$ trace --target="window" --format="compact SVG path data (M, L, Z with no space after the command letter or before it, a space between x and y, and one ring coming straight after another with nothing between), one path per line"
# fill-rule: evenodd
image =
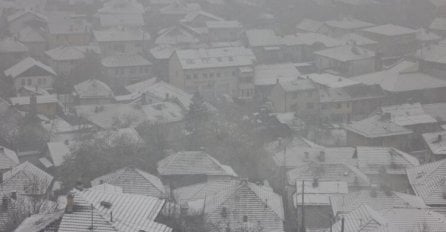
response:
M193 78L196 79L198 78L198 75L197 74L193 74Z
M208 78L208 74L206 73L204 73L202 74L203 78Z
M232 71L232 76L236 77L234 76L236 76L236 71Z
M30 79L27 80L27 85L32 85L32 80Z
M217 77L220 77L221 75L218 71L216 74Z
M327 105L325 104L321 104L321 109L327 109Z
M115 69L115 74L118 75L119 75L120 71L120 69L118 68Z
M296 92L293 93L293 97L294 99L298 98L298 93Z
M214 76L214 73L210 73L209 76L211 78L215 77Z
M307 109L313 109L314 108L314 104L312 103L307 103L306 105Z
M307 94L308 97L311 97L312 95L312 91L308 91Z
M190 74L186 74L186 79L191 79L191 75Z
M26 80L24 79L21 80L21 84L22 86L26 85Z
M38 85L42 85L42 79L39 78L37 82L38 82Z
M142 66L139 68L140 72L141 73L145 73L145 70L143 66Z
M341 103L337 103L336 105L336 109L340 109L342 107Z
M243 217L243 221L244 223L248 222L248 216L244 215Z
M149 73L149 68L148 67L144 67L144 69L145 73Z

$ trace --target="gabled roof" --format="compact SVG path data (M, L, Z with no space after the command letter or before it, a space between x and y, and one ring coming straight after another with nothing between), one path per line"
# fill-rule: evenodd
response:
M43 22L46 22L47 20L47 18L45 16L34 11L26 10L20 10L15 13L7 17L8 22L10 22L14 21L19 18L25 15L30 14L37 18L38 19Z
M143 14L100 14L99 17L100 25L104 27L123 26L144 26L144 19L142 15Z
M415 209L401 208L399 209L396 208L392 209L388 209L379 211L380 215L381 215L385 218L393 225L395 229L399 229L401 231L421 231L425 230L432 231L442 231L446 226L446 217L442 214L435 212L431 209Z
M23 53L28 52L28 49L24 44L17 40L12 38L5 38L0 41L0 53Z
M316 83L324 86L330 88L341 88L349 86L361 84L359 82L343 77L327 73L315 73L308 75L309 80L310 79Z
M341 181L320 181L318 180L316 185L315 180L311 181L306 180L303 184L304 188L304 205L330 205L330 196L334 195L343 194L348 194L348 183ZM294 206L302 205L302 181L296 181L296 191L293 196Z
M336 47L318 51L314 52L314 54L315 54L336 60L343 62L353 61L365 59L373 59L374 56L375 58L375 53L372 51L361 47L355 46L339 46L341 47Z
M184 18L180 20L181 22L186 24L193 23L193 21L200 17L202 17L206 18L206 21L224 21L224 19L210 13L203 11L195 11L188 13Z
M325 22L326 25L330 26L330 27L343 29L350 30L360 29L368 27L374 26L374 24L356 19L348 18L344 18L340 20L330 20Z
M201 10L201 6L197 3L184 3L183 1L179 0L172 0L168 5L160 9L160 13L164 14L175 15L185 15L191 12L199 11Z
M309 79L298 78L294 78L296 79L289 81L285 81L281 82L279 81L278 85L286 92L293 92L309 90L315 90L316 88L315 84Z
M0 192L14 192L30 194L45 194L51 184L53 180L53 176L52 176L34 165L27 161L23 163L4 173L3 174L3 182L0 186Z
M63 46L51 49L45 52L45 54L54 60L60 61L75 60L79 60L85 58L85 54L89 52L94 52L92 53L100 54L99 47L98 47L94 45L89 45L85 46Z
M49 142L48 144L47 142L48 152L50 157L55 167L61 166L63 162L71 155L71 151L69 146L63 142Z
M42 34L41 30L39 30L29 26L28 26L24 28L16 35L18 36L18 40L24 43L29 42L38 42L45 43L46 41Z
M435 33L427 29L423 28L417 30L416 37L417 40L423 42L432 42L439 41L443 38L442 37Z
M446 160L440 160L440 161L429 163L416 167L407 169L407 173L409 181L416 195L420 196L426 203L428 205L446 205L446 199L442 196L444 196L445 183L446 179Z
M49 95L36 95L36 103L39 104L44 104L51 103L56 104L58 103L58 99L56 94L53 94ZM10 101L12 105L19 105L17 106L27 105L31 104L31 96L19 96L21 97L16 97L10 98Z
M215 176L213 175L222 176L237 176L237 174L233 171L231 167L223 165L217 160L206 153L201 151L183 151L170 155L157 163L158 171L161 175L165 176L172 175L206 175Z
M370 185L370 181L368 177L362 172L357 168L351 165L343 163L305 163L300 166L294 169L287 172L287 177L289 185L293 185L303 180L313 181L315 177L322 181L337 181L346 182L349 186L354 187L366 187Z
M366 232L370 231L381 232L400 232L397 230L395 230L386 218L381 215L375 210L366 204L363 204L358 207L344 216L344 230L342 230L342 225L341 219L332 226L332 232L340 232L344 231L351 232Z
M294 64L290 63L283 63L281 64L256 65L255 70L255 84L258 86L271 86L275 84L277 80L282 81L291 81L296 79L301 74Z
M372 115L374 116L358 121L356 121L344 126L345 129L347 130L363 136L367 138L375 138L393 136L404 135L408 135L413 133L412 131L391 121L390 119L383 119L384 116L380 115Z
M226 207L228 212L236 217L244 215L248 217L248 220L251 220L255 222L260 221L261 226L267 231L283 231L284 209L281 196L273 192L272 188L262 185L252 183L243 180L237 183L235 182L228 182L227 186L216 194L205 197L205 203L204 212L208 214L209 221L220 220L221 216L219 209ZM272 217L271 214L275 214L276 218Z
M128 67L143 66L147 66L152 65L152 63L140 55L136 54L116 54L118 55L114 55L105 57L101 60L101 64L105 67Z
M446 52L445 41L441 41L437 44L432 44L425 46L422 47L417 51L416 56L419 59L429 62L444 64L446 64Z
M406 174L406 169L414 167L421 165L420 164L417 158L409 154L394 148L384 147L368 147L362 146L356 148L356 153L358 161L358 168L363 172L367 174L378 174L383 167L386 169L386 173L391 174Z
M297 24L296 28L299 30L306 32L318 32L323 25L324 24L323 22L311 19L305 18Z
M163 184L159 178L149 173L143 171L139 169L126 167L118 170L114 172L101 176L91 181L92 186L96 186L105 183L116 186L121 187L124 193L136 194L140 195L156 197L160 198L165 196L166 192L165 188Z
M242 47L226 47L222 48L196 49L188 49L176 50L175 54L176 54L179 59L181 65L183 69L195 69L214 68L218 68L240 66L246 66L251 65L255 62L256 58L251 49L249 49Z
M103 30L97 30L93 31L93 34L96 41L101 42L125 41L149 41L151 37L150 34L141 30L135 29L127 29L109 28L111 29Z
M142 4L135 0L122 1L120 0L113 0L105 3L103 7L97 11L100 14L142 14L146 11Z
M422 136L425 142L428 146L433 155L446 155L446 141L445 143L446 135L446 131L441 131L439 132L426 133L422 135Z
M92 221L95 231L100 231L133 232L137 231L162 232L170 232L172 229L162 224L154 222L164 204L164 200L160 200L156 198L133 194L125 194L113 191L113 192L98 190L100 189L90 189L83 191L74 190L72 194L74 194L74 211L71 213L65 213L60 223L58 232L73 232L86 231L91 227ZM106 208L105 203L111 204Z
M429 29L442 31L445 30L446 30L446 17L438 17L436 18L432 21L432 22L429 27Z
M438 122L435 118L430 115L425 113L423 108L420 103L414 103L412 104L409 103L405 104L388 106L384 106L380 108L383 113L389 113L391 117L391 121L401 126L407 126L425 124L432 124Z
M387 24L385 25L381 25L373 27L371 27L361 30L363 31L371 33L384 35L387 36L407 35L408 34L414 34L417 32L414 30L409 28L391 24Z
M366 74L351 78L367 85L379 84L382 88L382 89L390 92L395 93L410 91L424 90L431 89L442 88L446 87L446 81L439 79L422 72L418 72L418 66L414 63L405 61L401 64L391 69L383 71ZM401 70L400 67L404 65L410 71Z
M13 151L5 147L1 146L0 147L0 170L3 170L12 168L20 164L17 154Z
M11 67L4 71L5 75L10 77L15 78L19 76L25 72L33 67L37 67L44 70L50 74L55 76L57 75L54 70L50 67L30 57L27 57Z
M183 108L179 105L173 102L167 101L163 101L165 102L161 102L145 105L142 106L142 109L146 116L147 121L154 124L158 124L171 123L179 122L183 120L185 115Z
M59 221L63 215L63 210L59 210L53 213L43 214L36 214L29 217L24 220L14 231L17 232L39 232L43 231L49 227L53 224L57 223L58 219Z
M379 42L377 42L359 34L355 33L349 33L340 37L339 40L340 40L346 45L356 45L360 46L377 44Z
M372 190L362 190L342 195L337 196L333 196L329 199L331 199L332 207L334 215L342 214L346 214L354 210L358 207L364 204L368 205L375 210L380 210L396 208L427 208L423 200L419 197L412 195L396 192L390 192L386 193L379 189L376 192L376 196L373 195Z
M113 96L113 92L109 86L103 82L96 79L89 79L74 86L74 90L77 96L81 98L112 98Z
M170 45L187 44L191 44L198 43L199 39L195 36L195 34L191 32L184 27L180 25L176 26L162 29L158 34L158 36L155 40L155 44L158 45Z
M67 12L54 12L49 15L48 20L48 32L55 35L62 34L85 34L90 33L91 25L83 16L73 15Z

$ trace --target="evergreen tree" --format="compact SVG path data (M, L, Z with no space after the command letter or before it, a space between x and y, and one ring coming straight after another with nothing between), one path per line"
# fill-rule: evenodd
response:
M196 133L203 125L209 118L209 113L204 100L202 96L197 91L193 96L191 105L189 106L189 110L187 114L186 113L185 122L186 130L191 133Z

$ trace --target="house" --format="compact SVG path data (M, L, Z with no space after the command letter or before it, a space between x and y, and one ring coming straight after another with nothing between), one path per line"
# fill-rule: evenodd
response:
M251 50L243 47L224 47L220 48L200 49L184 49L176 50L169 60L169 83L190 93L198 91L206 97L213 97L222 95L226 95L237 98L244 99L250 99L254 97L254 73L253 66L255 62L255 56Z
M102 8L98 10L97 15L99 22L99 26L103 28L116 27L127 27L140 28L144 26L144 20L143 15L145 12L145 8L142 4L137 1L132 0L123 2L114 0L115 1L109 1L104 4Z
M73 94L76 99L77 103L82 105L87 104L98 104L96 105L104 104L108 104L112 102L114 96L113 92L109 86L103 82L95 79L89 79L74 86L74 92Z
M429 26L429 30L430 30L439 35L443 37L445 37L446 35L446 17L436 17Z
M444 46L445 41L441 41L437 44L431 44L420 47L415 56L417 58L420 71L442 79L444 79L444 75L446 74L446 68L443 67L446 63L445 59L446 55L446 49Z
M259 63L276 63L285 62L283 47L284 43L282 37L276 35L275 31L268 29L252 29L245 32L246 36L247 44L252 50L256 57Z
M197 36L194 32L189 30L183 26L181 25L176 25L178 26L174 26L162 29L159 31L154 43L159 46L182 46L196 44L199 42L199 38Z
M413 135L413 131L397 124L391 120L391 115L387 113L388 114L374 115L362 120L352 122L344 126L347 133L347 145L352 146L375 146L394 147L403 150L408 150L410 147L410 142Z
M14 167L10 170L2 174L2 183L0 186L0 192L5 193L10 193L15 192L19 195L35 195L44 196L49 193L48 190L52 184L54 177L37 167L31 163L26 161L26 162Z
M30 112L35 111L36 113L41 114L48 116L54 116L59 112L60 104L58 100L57 95L53 94L51 95L37 95L17 97L10 98L11 104L16 107L19 111Z
M367 28L374 26L372 23L367 22L352 18L344 18L342 19L325 21L322 28L321 27L320 32L333 37L339 37L349 33L351 33Z
M137 231L172 232L172 229L155 221L166 201L157 198L134 194L129 194L123 193L121 188L110 188L106 185L100 185L92 188L80 191L76 189L69 193L66 198L66 204L65 211L60 220L57 226L57 231L64 232L70 232L86 230L93 224L95 230L109 231L112 232Z
M99 54L99 48L94 45L89 45L85 46L64 46L58 47L45 51L46 58L50 66L55 70L57 74L67 76L73 74L73 70L80 65L82 60L86 58L90 53Z
M446 166L446 160L443 160L438 161L424 164L420 166L408 169L407 170L408 179L415 194L420 197L424 201L426 205L430 206L435 211L440 213L444 215L446 211L446 204L444 182Z
M435 77L425 73L420 70L418 65L412 62L405 61L387 70L362 75L351 78L366 85L374 85L379 84L386 94L386 104L400 104L407 103L407 100L410 99L415 102L428 103L443 102L446 97L444 94L446 86L446 81Z
M297 79L300 75L299 71L294 64L290 63L283 63L279 64L259 65L255 66L254 75L255 90L256 98L260 100L267 99L270 95L271 91L276 84L277 80L280 82L286 82L291 81Z
M34 57L42 58L42 54L47 50L47 42L44 36L42 29L36 28L29 26L27 26L18 32L17 37L17 39L27 47L30 55Z
M272 103L273 111L276 112L295 112L299 114L302 118L311 118L315 119L319 112L319 106L320 98L317 87L312 81L308 79L296 78L295 80L284 82L276 82L276 84L271 91L269 99Z
M44 89L52 89L55 79L57 75L54 70L50 67L30 57L27 57L4 71L5 76L13 81L15 90L19 90L22 86L31 86Z
M8 24L10 32L13 34L17 33L23 29L28 26L34 26L41 27L46 26L47 22L47 17L41 14L31 10L18 10L18 11L8 16L7 19Z
M167 81L169 78L169 60L170 58L177 48L172 46L166 45L168 46L157 46L150 49L150 54L154 65L153 70L154 76L156 76L162 79Z
M317 51L325 49L332 48L343 45L342 41L338 39L330 37L326 35L319 33L298 33L297 36L297 42L303 44L303 49L302 60L298 62L307 62L312 61L315 59L314 54L315 51Z
M110 129L118 127L135 127L137 126L146 120L146 116L139 106L133 104L129 104L111 103L113 104L87 105L79 105L74 107L76 112L78 116L87 121L92 125L104 129Z
M372 51L375 51L377 47L378 44L379 43L366 37L358 33L348 33L338 38L344 45L357 46L365 48Z
M422 135L425 144L429 151L424 158L425 161L430 162L443 159L446 154L445 146L443 138L443 136L446 136L446 135L445 131L439 131L441 132L436 132L426 133Z
M438 44L442 39L442 37L429 29L421 28L422 29L418 29L416 34L416 38L419 44L421 44L421 46L428 45Z
M184 151L172 154L158 162L157 167L158 172L161 176L171 187L171 189L197 183L204 182L216 179L230 179L238 175L233 171L231 167L222 164L217 160L206 153L201 151Z
M381 106L381 113L389 113L392 121L401 126L403 126L413 131L418 134L423 134L421 133L436 131L440 129L437 120L432 116L426 113L420 103L407 103L405 104L397 105Z
M2 173L20 164L19 161L17 154L14 151L7 148L3 146L0 146L0 173Z
M123 88L128 85L142 81L152 77L152 63L140 55L136 54L117 54L102 58L101 62L102 66L102 72L105 76L103 80L106 83L113 89L118 89Z
M24 58L25 58L29 50L28 49L24 44L17 40L12 38L5 38L1 40L0 41L0 67L3 71L7 68L8 68L17 63Z
M366 175L372 183L386 186L395 191L406 192L410 192L410 186L408 178L407 179L406 169L416 167L420 165L420 163L416 157L392 147L375 147L357 146L353 157L356 161L357 168Z
M94 30L93 35L95 40L99 45L102 55L110 55L124 53L130 53L134 54L139 53L146 48L151 38L150 34L139 29L123 28L120 29L116 28L111 28L103 30Z
M48 212L39 214L35 214L28 217L14 230L17 232L40 232L45 230L45 229L50 231L53 230L55 231L60 220L64 212L63 210L57 210L54 212Z
M314 52L315 56L316 67L320 70L329 70L338 74L346 77L357 76L362 74L374 72L376 69L376 60L375 53L370 50L353 45L354 46L344 46L332 48L327 49Z
M47 160L52 164L51 167L59 167L64 163L66 159L70 158L70 155L72 155L72 149L68 141L69 140L62 142L51 142L47 143L47 156L42 158Z
M240 39L242 35L243 31L243 27L240 22L232 20L233 21L207 21L206 24L207 29L208 27L209 41L214 42L227 42L236 41Z
M336 196L329 197L332 204L333 215L338 216L345 215L355 210L360 206L365 204L370 206L373 210L388 210L396 208L403 208L408 209L413 208L424 209L429 208L425 204L422 198L414 195L404 194L406 193L395 192L383 189L380 189L376 187L372 187L371 189L367 190L363 190L354 192L350 192L346 194Z
M307 18L305 18L299 22L296 27L297 31L297 33L308 33L306 32L318 33L321 28L322 28L324 24L323 22Z
M199 11L194 11L189 13L185 15L183 19L180 20L180 23L185 26L199 35L203 38L207 37L208 33L209 33L207 25L207 22L212 21L224 21L224 19L217 16L208 12L206 12L201 10Z
M360 31L365 36L373 40L378 42L378 46L376 52L384 58L396 58L411 55L415 52L417 47L416 36L416 31L409 28L391 24L376 26L367 28Z
M360 206L351 212L344 216L344 223L339 219L330 229L326 229L324 232L332 231L335 232L341 232L343 226L345 231L363 231L367 230L384 231L421 231L425 230L440 231L446 226L445 223L444 215L434 212L430 209L404 208L396 208L380 210L374 210L372 207L365 204Z
M151 174L146 172L139 169L134 168L126 167L99 177L91 181L91 186L99 186L102 184L107 184L115 186L122 188L123 193L134 194L159 198L163 198L167 197L167 193L165 188L163 184L159 178Z
M86 20L85 16L79 15L75 15L68 13L61 12L57 12L49 15L48 20L48 31L47 38L49 47L52 48L63 46L75 46L88 45L91 40L91 24Z
M346 194L348 193L348 187L346 182L336 181L319 181L317 178L312 181L304 181L296 183L296 191L293 196L293 202L296 212L302 212L302 207L305 207L305 227L314 229L327 228L331 226L332 218L333 218L330 200L330 196ZM302 220L298 215L297 220L300 226ZM302 204L302 189L304 192L304 201Z
M281 196L274 192L272 188L266 185L252 183L245 180L234 180L218 181L216 180L211 182L203 184L198 184L181 188L175 191L176 195L188 206L190 211L198 212L202 211L208 221L217 226L219 230L242 231L240 230L255 231L263 230L266 231L283 231L284 213L284 208ZM190 197L193 192L195 196Z

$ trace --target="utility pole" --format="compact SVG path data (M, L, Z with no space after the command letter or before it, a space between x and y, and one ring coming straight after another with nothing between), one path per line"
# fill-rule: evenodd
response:
M302 206L302 213L301 218L302 216L301 228L301 232L305 232L305 204L304 202L305 198L304 200L305 191L304 193L305 189L305 180L302 180L302 204L301 202Z

